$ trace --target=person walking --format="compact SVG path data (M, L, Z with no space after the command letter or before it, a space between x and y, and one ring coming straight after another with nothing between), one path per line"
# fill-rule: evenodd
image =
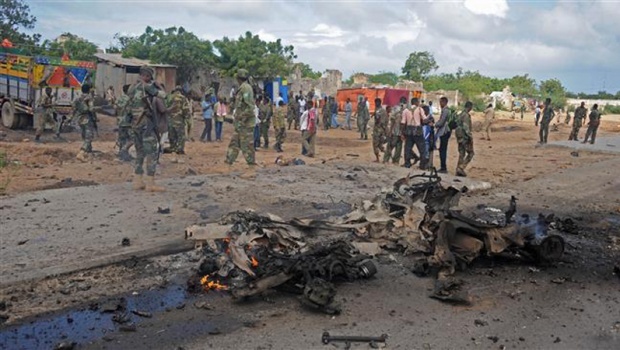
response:
M471 101L467 101L464 106L465 110L458 116L457 123L456 134L458 145L459 158L456 171L456 176L466 177L467 175L465 171L466 168L473 158L474 154L474 150L472 130L471 117L470 112L472 109L473 105Z
M342 126L338 123L338 104L335 98L334 97L330 97L330 101L331 123L331 127L334 128L338 128Z
M588 126L583 143L587 143L588 139L591 137L590 143L594 145L598 128L599 127L601 118L601 114L598 110L598 104L594 104L591 111L589 115L589 121Z
M578 141L578 136L580 129L582 126L587 114L587 110L585 107L585 102L581 102L580 106L576 108L575 113L573 119L573 124L572 128L571 133L569 136L569 141Z
M345 113L345 121L346 129L348 130L352 130L351 125L352 105L350 98L347 98L344 109Z
M425 153L425 146L422 125L423 121L426 117L423 110L419 105L419 98L412 98L411 102L412 106L412 111L408 107L403 113L401 123L401 130L405 144L405 162L404 167L409 168L412 166L411 160L414 159L414 165L422 158L420 162L420 169L425 168L427 161L423 158ZM418 150L419 156L414 153L413 149L414 144Z
M540 122L539 138L539 142L541 145L547 143L547 141L549 130L549 126L551 122L555 117L555 113L551 104L551 99L547 98L545 101L544 106L542 113L542 118Z
M390 118L389 123L389 127L387 133L387 137L386 150L384 154L383 163L388 163L391 159L393 164L399 164L402 151L401 126L402 114L406 107L406 97L401 97L399 106L396 106L388 112Z
M215 114L215 136L216 142L222 142L223 125L228 112L227 110L227 106L225 98L220 98L216 104L214 108Z
M234 103L234 131L227 150L226 159L227 164L232 165L235 161L240 151L242 152L248 165L252 166L256 165L255 160L255 151L252 145L252 130L257 118L254 112L255 104L253 90L250 84L248 83L249 75L248 71L244 69L239 69L236 74L237 80L240 85L235 94Z
M493 107L490 103L484 111L484 115L483 130L485 131L486 135L486 140L490 142L490 132L491 126L495 118L495 112Z
M212 142L212 138L211 136L213 124L214 104L216 103L216 99L213 95L214 91L211 87L207 92L202 102L201 102L203 121L204 119L205 126L201 135L201 142Z

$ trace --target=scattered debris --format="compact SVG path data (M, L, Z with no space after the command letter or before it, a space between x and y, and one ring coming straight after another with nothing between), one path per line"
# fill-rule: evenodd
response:
M559 278L552 279L551 282L557 284L564 284L562 283L566 282L566 278L559 277Z
M380 336L333 336L328 333L330 332L324 332L322 335L322 343L327 345L331 342L345 342L350 347L350 343L357 342L365 342L370 343L373 348L374 348L373 344L376 345L376 343L386 343L388 336L387 334L383 334Z
M573 151L569 154L574 157L579 157L579 152L577 151Z
M137 326L133 323L129 324L127 324L119 326L119 331L124 332L136 332L137 330Z
M206 182L204 181L199 181L201 182L190 183L190 186L195 187L200 187Z
M121 246L130 246L131 244L130 239L126 237L124 238L123 238L121 242Z
M169 214L171 213L171 209L166 207L167 208L158 207L157 212L159 214Z
M73 350L77 344L78 343L72 342L60 342L54 346L54 350Z
M17 243L17 245L23 245L29 241L29 239L24 239L26 240L22 240Z
M306 164L304 160L299 158L284 158L284 156L278 156L275 161L275 164L282 166L297 165L304 165Z
M136 310L132 310L132 313L140 317L147 318L151 318L153 316L152 313Z
M477 319L475 320L474 321L474 325L478 327L481 327L488 326L488 322L483 320Z

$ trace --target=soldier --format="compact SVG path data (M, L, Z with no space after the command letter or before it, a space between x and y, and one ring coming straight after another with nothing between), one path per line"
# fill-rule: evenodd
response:
M386 110L382 106L380 98L376 98L375 101L374 125L373 127L372 140L373 150L376 159L375 162L380 162L379 153L385 151L383 145L386 140L387 131L388 127L388 116Z
M286 131L285 133L286 125L285 117L287 114L287 108L282 100L278 102L278 107L275 112L274 120L273 127L274 125L274 130L276 134L276 143L274 149L278 152L283 152L282 147L284 141L286 137Z
M394 107L389 113L389 127L386 134L387 140L386 150L384 154L383 163L388 163L391 157L393 164L399 164L402 151L402 143L400 126L402 117L403 110L406 108L406 97L401 97L399 106Z
M546 144L548 136L549 130L549 125L555 116L555 111L554 113L553 108L551 105L551 99L547 98L544 104L544 108L542 112L542 117L540 122L539 139L539 144Z
M260 138L263 138L264 142L263 144L263 148L266 149L269 147L269 129L271 125L271 121L273 113L273 109L270 100L267 96L264 96L263 102L259 107L260 112L259 114L259 118L261 121L260 126L260 130L259 145L260 147Z
M299 111L299 101L298 103L299 97L297 96L293 97L289 95L289 102L287 110L287 114L288 130L291 130L291 126L294 122L294 127L296 131L299 127L299 119L297 115Z
M328 130L329 129L331 125L330 120L330 101L329 101L327 96L325 96L323 100L321 112L322 116L322 121L324 129L324 130Z
M161 99L167 96L159 84L154 81L155 72L153 68L144 65L140 70L139 80L128 89L130 116L134 138L134 142L137 154L134 171L133 190L140 190L144 189L151 192L156 192L165 191L164 187L156 186L154 180L159 155L160 129L159 131L160 124L157 107L156 106L158 97ZM146 184L143 179L145 159L147 179Z
M486 133L486 140L490 142L490 131L491 125L493 122L495 118L495 113L492 104L489 104L485 110L484 111L484 118L483 129Z
M352 106L350 98L347 98L344 109L345 113L345 121L347 131L352 129L351 126L350 122L352 111Z
M435 137L440 141L439 146L440 168L438 171L440 173L447 173L447 155L448 143L451 136L451 132L449 120L451 115L451 112L447 105L448 105L448 99L445 97L441 97L440 100L441 113L438 121L435 126L436 130Z
M35 142L40 142L40 138L47 123L54 123L56 126L56 137L59 138L60 130L60 124L57 124L54 118L54 110L55 98L52 94L52 88L48 86L45 89L38 102L36 112L38 116L37 123L37 127L35 133Z
M94 137L96 121L96 115L92 103L92 96L90 93L91 86L85 83L81 88L82 93L73 103L73 111L72 122L76 121L81 130L81 136L83 143L78 154L77 154L76 158L81 161L87 161L88 156L92 153L92 141Z
M117 141L119 149L118 158L123 161L131 161L132 159L129 153L129 149L133 144L133 139L131 123L128 117L130 111L127 107L129 100L127 93L130 86L129 84L123 86L122 90L123 94L121 96L116 102L116 110L118 125L118 139Z
M240 86L235 94L234 105L234 132L228 147L226 158L226 163L232 165L235 161L240 150L242 152L248 165L255 166L255 153L252 141L252 134L255 122L254 107L255 107L253 90L248 82L249 74L247 70L243 69L238 69L236 76Z
M367 99L365 96L363 99L359 99L358 102L356 114L358 131L360 132L360 139L368 140L367 133L367 126L369 118L369 112L367 104Z
M573 125L571 133L569 137L569 141L574 140L574 141L578 141L578 137L579 131L582 126L583 122L585 119L587 114L587 110L585 107L585 102L581 102L581 106L576 108L573 120Z
M589 115L589 121L588 126L583 143L585 144L591 136L591 140L590 143L594 145L598 127L600 124L601 114L598 110L598 104L594 104L591 111Z
M471 119L470 112L473 106L472 101L466 101L463 112L459 116L457 120L456 137L457 137L459 157L456 172L456 176L466 177L467 175L465 169L473 158L474 154Z
M330 97L330 108L331 120L330 124L332 128L338 128L342 126L338 123L338 104L335 98L334 97Z
M184 149L186 139L185 128L185 122L189 115L189 103L185 96L183 95L181 86L176 86L173 92L169 97L167 101L167 109L170 116L168 128L169 134L170 148L165 150L164 153L170 153L185 154Z

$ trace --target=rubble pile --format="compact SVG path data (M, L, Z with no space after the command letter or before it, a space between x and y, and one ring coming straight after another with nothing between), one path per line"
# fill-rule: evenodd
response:
M478 257L499 255L545 263L559 259L564 252L564 241L561 236L549 232L556 226L552 215L533 218L525 214L516 217L517 199L512 197L506 211L482 205L478 207L479 212L469 216L456 209L461 195L467 188L444 187L436 171L397 180L391 188L384 190L372 200L364 201L347 214L328 221L295 219L287 222L271 214L260 215L252 211L234 212L224 217L219 225L188 227L185 237L206 243L205 254L197 275L190 283L190 289L229 289L234 297L241 298L255 295L271 288L302 293L304 303L330 313L338 312L339 306L334 303L334 281L367 278L376 273L376 267L370 258L384 249L414 256L415 262L413 272L420 276L434 275L437 279L431 297L454 302L468 302L468 296L462 292L462 283L452 278L457 269L463 269Z
M272 214L260 215L252 211L239 211L228 214L219 223L204 227L192 226L187 228L185 237L197 240L201 237L205 244L202 248L205 256L201 262L196 275L188 281L189 291L213 290L227 290L237 299L251 297L272 288L301 295L300 301L305 305L330 314L340 313L341 308L334 298L336 293L335 282L342 281L349 281L373 276L378 271L370 256L360 253L351 243L350 233L333 234L328 240L322 239L316 234L316 230L325 229L340 231L349 230L344 228L332 227L326 222L317 222L309 220L295 220L287 222Z

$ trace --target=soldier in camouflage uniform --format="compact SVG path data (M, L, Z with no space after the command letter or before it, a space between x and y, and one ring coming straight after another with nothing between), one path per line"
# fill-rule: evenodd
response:
M367 133L367 125L370 117L368 108L367 103L367 98L358 100L356 115L358 131L360 132L360 139L368 140Z
M539 144L546 144L548 136L549 130L549 126L551 122L555 117L555 113L551 105L551 99L547 98L545 101L544 106L540 123L539 138Z
M587 114L587 110L585 107L585 103L583 102L582 101L580 107L576 108L575 113L573 119L573 125L571 133L569 137L569 141L571 140L578 141L578 137L579 131L582 126Z
M465 104L463 112L459 116L457 120L456 136L458 144L459 157L456 172L456 176L460 176L464 177L467 176L465 169L473 158L474 154L473 138L472 131L471 117L469 113L473 106L472 102L468 101Z
M264 141L263 148L267 149L269 146L269 129L271 125L271 121L273 114L272 103L271 105L270 99L264 95L263 102L259 107L259 118L261 121L259 128L260 128L260 136Z
M181 86L177 86L167 100L167 108L170 116L169 120L168 131L170 145L169 149L164 152L169 153L185 154L184 149L186 138L185 129L186 121L189 117L190 109L189 103L186 97L182 94L182 90Z
M248 83L249 75L248 71L244 69L239 69L237 73L237 79L240 85L235 94L234 103L234 131L227 150L226 163L232 165L235 161L240 151L242 152L248 165L252 166L255 165L255 151L253 145L253 131L255 122L254 107L255 107L253 90L250 84Z
M81 88L82 93L73 103L73 111L72 122L77 122L81 130L81 137L83 142L79 152L76 157L79 161L87 161L88 157L92 152L92 141L94 137L96 121L96 116L93 105L92 96L90 93L91 86L85 83Z
M400 127L401 127L402 113L406 105L406 98L402 97L400 100L400 106L396 106L389 112L389 127L387 131L387 141L386 150L384 154L383 163L388 163L392 159L393 164L399 164L400 159L402 152L402 143Z
M589 115L589 121L588 126L583 143L585 144L591 136L590 144L594 144L598 128L600 124L601 114L598 110L598 104L594 104L591 111Z
M382 102L380 98L376 98L375 101L374 125L373 128L372 139L373 151L376 158L375 162L380 162L380 158L379 156L380 152L384 152L384 144L387 138L388 120L388 116L386 111L381 104Z
M330 106L330 101L327 96L325 96L322 103L321 113L322 115L322 121L324 130L328 130L330 128L331 124L330 119L331 119Z
M56 137L59 137L60 129L59 131L60 124L54 120L54 110L55 98L52 94L52 88L48 86L45 89L38 102L37 107L36 113L38 114L38 124L36 128L35 137L35 142L40 142L40 136L42 135L44 128L47 123L52 123L56 125Z
M128 117L130 113L127 107L129 100L127 93L130 85L124 85L122 89L123 93L115 103L118 126L118 137L117 141L119 149L118 158L124 161L131 161L132 159L129 153L129 149L133 144L133 138L131 124Z
M298 101L299 97L297 96L293 97L291 96L293 95L289 96L289 103L287 107L287 114L288 130L292 129L291 128L291 126L294 122L294 128L296 131L299 127L299 116L298 118L299 110L299 103Z
M283 152L282 147L284 141L286 137L286 122L285 117L287 114L287 107L285 107L283 100L278 102L278 107L275 112L274 119L274 130L276 134L276 139L275 150L278 152Z
M156 112L157 99L164 99L166 95L161 86L154 81L155 71L150 67L144 66L140 68L140 79L128 89L128 93L129 101L128 106L134 137L134 141L137 154L134 171L133 187L136 191L144 189L148 191L155 192L164 191L164 188L155 185L154 178L159 157L159 121ZM145 184L143 179L145 161L146 161L146 167L147 180Z

